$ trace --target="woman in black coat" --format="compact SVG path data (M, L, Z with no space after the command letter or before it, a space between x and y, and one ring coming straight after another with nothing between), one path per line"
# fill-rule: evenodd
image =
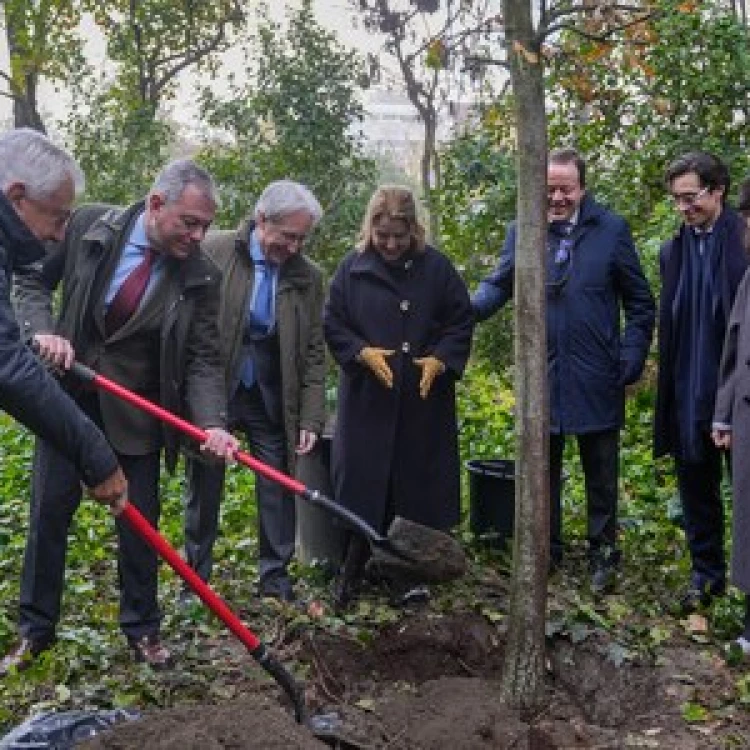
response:
M458 522L460 509L460 479L454 383L462 375L469 354L474 318L465 284L449 260L424 242L424 230L417 220L415 200L409 189L383 186L372 196L363 223L360 244L342 261L332 282L324 316L325 339L341 369L335 433L332 454L332 475L337 500L384 534L395 515L436 529L447 530ZM353 536L333 595L340 607L348 602L366 561L368 549L365 540Z

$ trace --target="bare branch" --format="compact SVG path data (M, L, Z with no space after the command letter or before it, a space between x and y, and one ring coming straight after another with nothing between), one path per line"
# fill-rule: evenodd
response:
M544 37L563 30L569 31L585 39L596 42L604 42L610 39L613 35L633 26L637 25L653 18L659 14L656 12L651 12L629 21L609 26L601 32L595 33L587 31L571 22L564 22L551 26L545 30Z

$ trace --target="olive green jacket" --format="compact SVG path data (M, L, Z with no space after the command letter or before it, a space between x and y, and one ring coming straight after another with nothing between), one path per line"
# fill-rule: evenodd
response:
M79 359L103 375L203 427L226 427L226 396L217 341L217 316L220 273L202 251L183 260L168 259L160 286L113 336L104 335L104 296L135 218L143 211L143 202L124 209L102 205L87 205L78 209L68 225L64 242L52 245L42 261L16 274L14 294L17 314L24 338L30 339L36 333L56 332L70 340ZM137 456L164 446L167 467L173 470L181 437L147 414L104 392L98 394L105 434L118 452ZM52 310L53 292L60 283L62 287L62 300L57 321ZM65 380L74 395L79 391L78 382Z
M325 352L322 324L322 310L324 302L323 274L319 266L302 254L294 254L281 267L277 286L275 317L279 338L281 381L280 385L284 427L286 436L289 473L293 473L295 450L300 430L304 429L321 435L325 419ZM209 232L202 247L222 272L221 302L219 314L220 347L224 363L228 393L235 386L240 365L245 317L253 287L254 273L248 247L248 239L254 225L247 221L237 230Z

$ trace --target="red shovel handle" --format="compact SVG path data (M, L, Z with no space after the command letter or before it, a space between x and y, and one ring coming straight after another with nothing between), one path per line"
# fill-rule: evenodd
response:
M304 694L292 676L284 667L267 649L257 636L246 627L224 602L190 567L174 549L130 502L125 502L121 516L173 569L190 587L211 610L248 649L257 662L280 686L292 701L297 721L302 723L306 717L304 698Z
M145 518L132 503L127 501L121 515L134 529L173 569L190 587L200 598L226 625L243 643L254 656L256 650L264 646L255 634L246 628L239 619L224 602L195 572L163 537Z
M106 378L79 362L74 362L70 369L72 373L82 380L102 389L148 413L191 438L200 443L206 442L207 437L206 431L183 419L171 412L144 398L113 381ZM259 461L244 451L236 450L233 457L237 462L245 465L257 473L278 484L294 494L304 495L306 491L305 485L289 476Z

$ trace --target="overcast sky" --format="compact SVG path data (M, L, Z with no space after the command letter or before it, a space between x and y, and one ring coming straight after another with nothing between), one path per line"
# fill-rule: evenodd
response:
M357 28L356 18L347 0L316 0L315 5L320 23L338 35L343 45L356 48L361 52L377 51L382 39ZM187 73L182 79L177 101L174 107L174 117L181 122L188 122L195 117L193 102L197 82L195 77ZM53 121L62 118L68 105L68 100L64 93L58 93L48 86L43 86L40 92L40 109L45 120L53 127ZM83 24L83 30L89 40L87 52L91 61L99 67L105 64L103 42L101 36L91 20ZM226 53L223 71L227 74L231 72L241 75L243 68L241 53L235 51ZM12 119L12 109L8 97L0 97L0 122L10 124ZM272 6L275 16L280 19L284 17L286 9L298 4L294 2L273 2ZM3 43L0 47L0 64L6 71L8 66L7 49ZM220 91L221 87L217 82L217 87ZM253 3L246 3L247 8Z

